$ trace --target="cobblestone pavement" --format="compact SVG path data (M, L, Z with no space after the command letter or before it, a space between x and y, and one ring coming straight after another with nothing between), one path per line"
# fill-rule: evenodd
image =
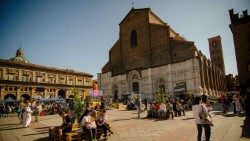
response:
M110 141L196 141L197 132L193 117L191 111L186 112L186 116L177 117L173 120L161 120L149 119L145 118L146 113L142 113L142 119L137 119L136 111L126 111L123 106L121 109L113 109L107 111L109 120L109 122L114 133L107 139ZM29 141L34 140L39 141L48 140L48 131L49 127L57 126L61 124L62 120L58 115L47 116L41 117L39 122L32 122L29 128L22 128L18 119L14 114L12 117L0 119L0 141L15 141L19 140L24 141ZM241 137L242 129L241 127L243 124L245 117L234 116L231 112L226 116L219 115L220 111L213 111L213 115L214 127L212 127L212 133L211 137L213 141L245 141L250 140L250 138L245 138Z

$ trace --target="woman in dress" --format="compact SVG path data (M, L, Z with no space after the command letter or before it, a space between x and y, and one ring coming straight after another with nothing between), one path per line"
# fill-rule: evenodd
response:
M30 122L31 123L32 118L31 114L34 112L31 110L31 103L28 103L24 108L23 118L22 125L24 127L29 127Z

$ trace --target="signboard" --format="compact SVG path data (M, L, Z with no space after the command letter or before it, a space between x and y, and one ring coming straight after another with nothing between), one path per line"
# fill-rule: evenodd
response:
M181 83L176 83L174 86L174 93L175 95L187 93L186 84L186 82L179 82Z

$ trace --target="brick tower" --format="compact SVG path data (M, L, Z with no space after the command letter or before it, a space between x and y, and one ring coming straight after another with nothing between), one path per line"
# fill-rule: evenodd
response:
M208 39L209 45L210 57L212 64L218 67L222 70L223 70L223 71L225 75L225 69L224 62L223 53L221 41L221 37L220 36L216 36Z

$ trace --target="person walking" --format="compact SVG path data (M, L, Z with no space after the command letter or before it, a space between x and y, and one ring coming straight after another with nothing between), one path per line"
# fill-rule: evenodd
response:
M33 112L35 117L35 122L38 122L39 120L39 116L42 109L42 108L39 102L36 102L36 104Z
M206 108L202 103L201 105L201 97L197 96L198 97L195 97L194 101L194 105L192 107L193 115L195 119L195 122L197 126L198 135L197 136L197 141L201 141L202 132L202 128L206 129L205 130L205 135L206 139L204 140L208 141L210 140L211 132L211 128L210 124L206 123L202 123L199 114L200 116L200 114L203 110L208 118L209 117L209 113Z
M241 103L242 96L241 98L240 94L235 94L233 100L234 98L234 101L236 109L237 115L240 116L240 114L243 109Z
M140 115L142 110L141 109L141 100L140 95L137 95L137 98L135 100L135 104L137 108L137 113L138 119L140 119Z
M31 104L29 103L25 106L23 116L22 126L25 127L29 127L30 122L31 123L32 118L31 114L34 112L31 110Z

